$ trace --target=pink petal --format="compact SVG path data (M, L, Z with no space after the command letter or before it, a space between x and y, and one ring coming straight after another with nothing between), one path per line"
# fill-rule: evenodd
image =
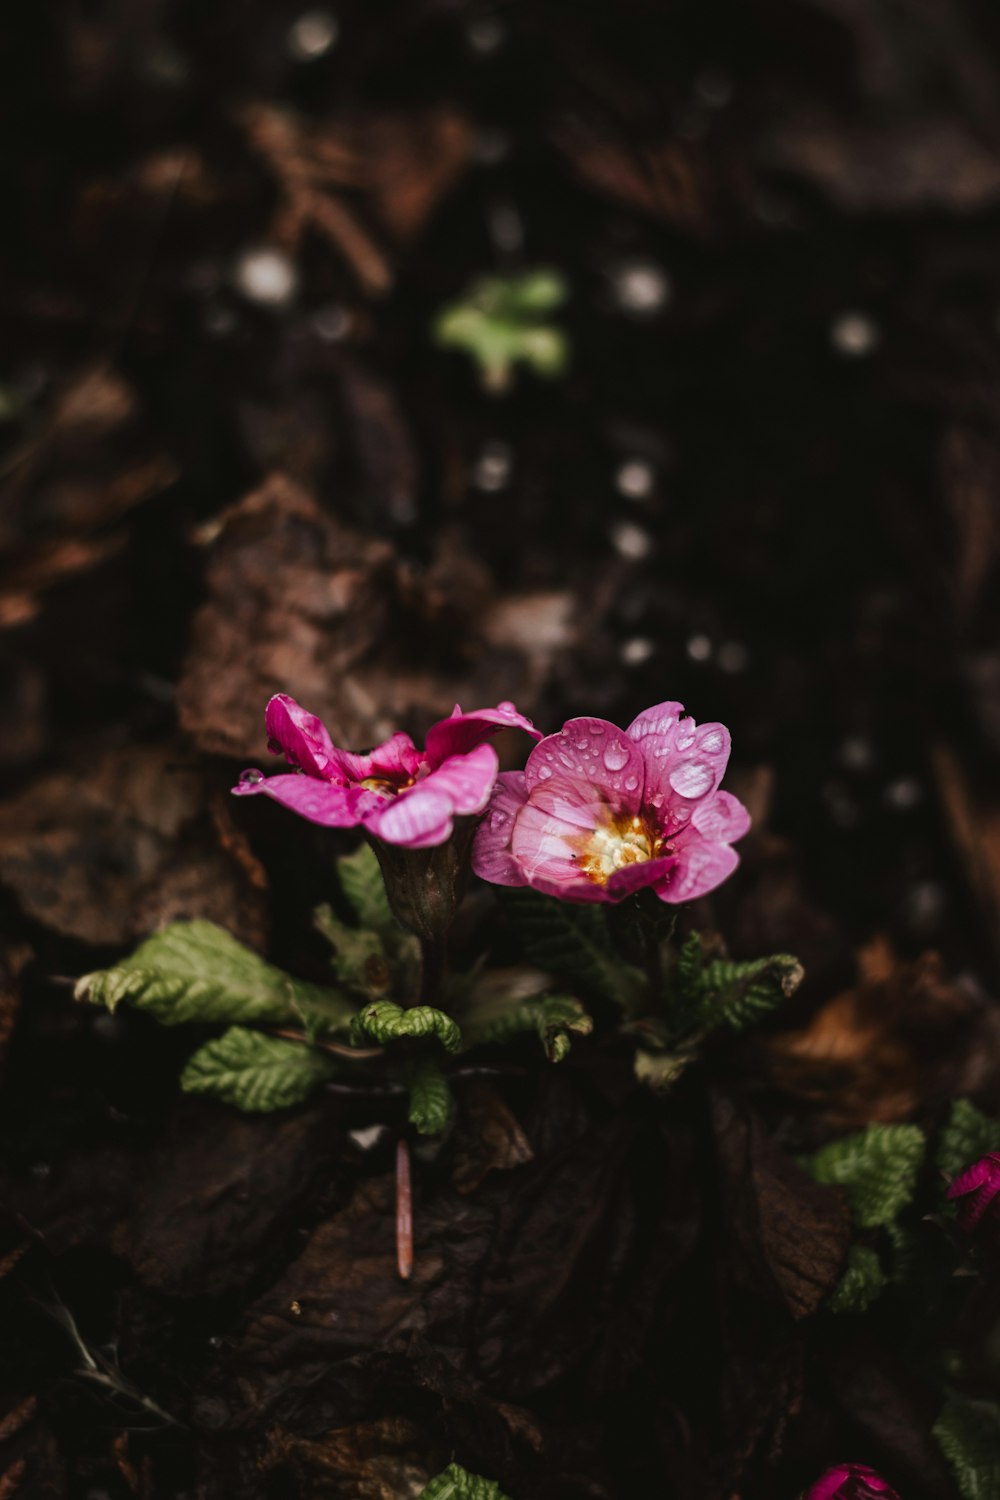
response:
M608 903L616 899L609 894L608 887L584 878L571 879L567 880L538 877L530 882L533 889L561 900L580 903Z
M495 749L484 742L468 753L456 755L447 759L418 784L421 789L449 796L455 815L474 815L483 811L488 803L498 776L498 759Z
M292 773L279 775L257 781L240 782L232 791L238 795L264 794L312 822L329 827L351 827L366 821L369 815L384 805L383 799L368 790L356 786L346 787L308 775Z
M453 806L450 796L445 793L427 789L419 784L400 793L397 797L379 801L379 806L364 819L366 829L384 842L415 849L441 845L450 837L453 826Z
M662 732L649 731L639 742L645 763L646 800L649 805L665 808L665 821L669 824L671 810L683 810L688 804L708 797L717 788L726 768L730 752L730 737L726 727L716 722L698 726L692 718L683 718Z
M656 893L664 901L670 904L678 904L699 898L722 884L739 865L739 855L728 845L698 838L675 848L677 862L673 871Z
M577 882L581 877L577 862L581 837L580 827L536 805L530 796L515 820L511 844L512 857L526 882L533 885L543 880L560 884Z
M835 1500L843 1486L850 1477L850 1472L847 1466L840 1465L827 1471L807 1492L804 1500Z
M644 773L642 758L636 745L623 731L606 721L594 718L577 718L567 722L558 733L545 738L532 750L525 767L526 782L533 801L536 789L556 775L563 783L577 782L581 788L591 786L617 812L636 814L642 804Z
M606 887L609 900L618 901L640 889L658 884L668 877L678 862L677 855L668 855L659 858L638 862L628 865L617 871L609 878Z
M464 713L457 704L451 716L434 724L426 736L426 756L433 766L452 756L467 753L503 728L520 728L538 740L542 735L528 719L519 713L513 703L503 701L495 708L486 708Z
M946 1193L947 1199L953 1199L974 1191L980 1187L997 1173L997 1166L987 1155L965 1169L953 1180Z
M528 798L523 772L507 772L499 775L488 809L476 832L472 853L472 866L475 873L487 882L504 885L523 885L527 883L511 852L511 842L515 819Z
M269 747L275 753L283 753L288 762L315 777L339 780L333 766L333 759L337 753L328 732L320 719L304 709L288 695L278 694L271 698L264 714Z
M639 742L649 736L662 737L672 730L684 712L682 703L667 701L645 710L634 719L626 731L629 737Z
M708 839L721 842L734 842L745 835L751 824L749 813L736 797L725 791L719 791L696 805L691 820L691 826Z
M337 749L333 750L333 763L337 771L348 781L359 781L371 778L399 779L404 780L415 777L425 764L424 758L415 746L410 736L398 731L386 741L367 753L359 754Z

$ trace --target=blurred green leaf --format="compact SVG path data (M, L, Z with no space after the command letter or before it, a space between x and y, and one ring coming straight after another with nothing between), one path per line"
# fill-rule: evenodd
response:
M503 908L519 940L525 957L545 971L629 1010L643 989L644 979L642 973L625 962L614 947L603 910L598 905L578 905L539 894L527 888L498 888Z
M855 1221L860 1228L870 1228L891 1224L913 1199L926 1145L924 1134L916 1125L873 1125L860 1132L830 1143L812 1156L805 1164L815 1180L826 1184L843 1186L847 1191Z
M424 1058L407 1071L406 1082L410 1095L408 1120L420 1134L431 1135L438 1134L445 1130L451 1119L454 1109L454 1101L448 1080L438 1064L432 1058Z
M990 1152L1000 1150L1000 1123L983 1113L967 1099L958 1099L953 1103L948 1120L940 1132L935 1153L935 1164L949 1183L965 1168Z
M876 1252L868 1246L856 1244L849 1249L847 1266L840 1280L826 1301L828 1309L836 1313L860 1313L865 1311L877 1300L888 1280Z
M496 1483L468 1472L456 1464L452 1464L428 1484L421 1494L418 1500L509 1500Z
M538 269L516 277L491 277L475 283L460 300L442 309L435 321L433 331L438 344L462 349L476 361L485 386L496 391L508 388L515 365L524 363L542 377L552 378L562 374L568 364L569 348L565 333L542 319L562 305L569 293L564 279L556 270Z
M933 1429L934 1436L952 1468L963 1500L996 1500L1000 1493L1000 1409L994 1402L974 1400L966 1396L953 1394L948 1399Z

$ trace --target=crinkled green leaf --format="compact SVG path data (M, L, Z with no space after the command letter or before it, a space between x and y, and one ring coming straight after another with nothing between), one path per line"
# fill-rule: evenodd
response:
M337 871L343 893L360 928L375 932L385 939L402 936L402 931L391 910L382 873L376 856L370 845L364 843L351 855L340 857L337 861Z
M405 1081L410 1092L408 1120L420 1134L431 1135L438 1134L445 1130L451 1119L454 1109L454 1101L450 1086L444 1073L433 1059L423 1059L408 1070Z
M822 1183L843 1186L847 1191L856 1223L864 1229L891 1224L913 1199L926 1145L924 1134L916 1125L873 1125L860 1132L830 1143L812 1156L806 1164L812 1176Z
M794 956L783 954L740 962L723 959L706 959L700 934L692 933L685 942L678 956L674 977L674 1017L681 1030L711 1031L722 1025L739 1032L757 1023L797 990L805 972Z
M963 1500L996 1500L1000 1493L1000 1408L993 1402L972 1399L963 1395L953 1394L948 1399L933 1429L934 1436L952 1468Z
M432 1007L422 1005L405 1009L389 999L366 1004L356 1016L352 1025L352 1037L358 1044L371 1039L383 1046L397 1040L435 1036L448 1051L456 1052L461 1044L461 1032L452 1018L443 1012Z
M418 1500L509 1500L496 1483L468 1472L456 1464L452 1464L428 1484Z
M186 1092L211 1096L247 1112L269 1112L299 1103L337 1072L336 1064L327 1056L305 1044L274 1037L241 1026L233 1026L220 1037L205 1044L194 1053L181 1076L181 1087Z
M866 1311L880 1295L888 1280L876 1252L868 1246L855 1244L849 1250L846 1270L827 1300L827 1308L834 1313L860 1313Z
M599 905L579 905L540 895L526 888L499 888L504 909L518 937L525 957L546 971L629 1009L643 988L643 975L622 959L613 946L604 912Z
M114 1010L123 1000L153 1016L160 1024L205 1023L277 1024L303 1021L308 1017L319 1031L344 1029L355 1009L337 990L307 983L289 976L241 944L224 929L204 920L172 923L143 943L130 957L109 968L80 978L75 995Z
M508 1000L501 995L492 995L489 1000L471 1004L462 1013L462 1031L466 1047L507 1042L519 1034L531 1032L537 1033L548 1058L556 1063L568 1054L573 1036L587 1036L593 1031L593 1022L578 999L563 995L533 996Z
M983 1113L967 1099L958 1099L953 1103L949 1118L939 1135L935 1153L935 1162L940 1172L950 1181L966 1167L991 1151L1000 1150L1000 1123Z

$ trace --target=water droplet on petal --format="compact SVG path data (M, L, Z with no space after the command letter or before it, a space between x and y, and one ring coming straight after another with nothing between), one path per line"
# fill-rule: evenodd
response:
M676 749L682 751L687 749L693 744L695 737L695 728L692 720L686 720L679 725L674 744Z
M618 771L626 764L629 758L629 750L617 741L612 740L605 747L603 757L606 767L611 771Z
M552 774L552 768L546 764L539 767L538 775L540 779L548 779Z
M254 769L247 769L242 772L239 777L239 785L244 786L250 786L257 785L264 781L264 775L260 770Z
M634 774L627 777L624 782L625 789L629 791L634 791L638 785L638 777Z
M707 733L701 738L700 747L705 752L714 754L720 752L724 747L724 736L720 730L712 730Z
M713 772L710 766L703 762L695 761L688 761L675 766L668 777L671 788L681 796L692 798L700 797L710 789L714 780Z

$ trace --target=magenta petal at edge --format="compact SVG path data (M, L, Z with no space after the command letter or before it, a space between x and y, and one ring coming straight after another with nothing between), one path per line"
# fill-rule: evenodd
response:
M233 790L236 795L265 795L318 825L338 828L360 826L382 841L410 848L425 848L445 843L452 833L454 817L479 815L485 808L497 781L498 759L488 739L502 729L516 727L540 739L539 731L509 703L464 713L457 705L451 716L430 728L425 749L420 751L409 736L400 732L367 753L357 753L337 748L323 723L286 694L278 694L268 702L265 718L269 749L283 756L296 771L267 778L257 771L245 771Z
M1000 1152L991 1152L960 1172L947 1190L947 1198L956 1202L959 1223L962 1229L968 1232L976 1228L988 1211L1000 1208L1000 1201L997 1196L1000 1191Z
M831 1468L805 1492L803 1500L901 1500L896 1491L874 1470L866 1466L854 1464L841 1464Z
M473 867L481 877L496 884L525 885L570 901L617 901L647 885L664 901L673 904L695 899L720 885L739 863L731 844L747 832L751 818L736 797L718 788L731 752L729 731L719 723L696 724L676 702L666 702L645 711L624 731L604 720L578 717L534 747L523 772L501 776L474 842Z

